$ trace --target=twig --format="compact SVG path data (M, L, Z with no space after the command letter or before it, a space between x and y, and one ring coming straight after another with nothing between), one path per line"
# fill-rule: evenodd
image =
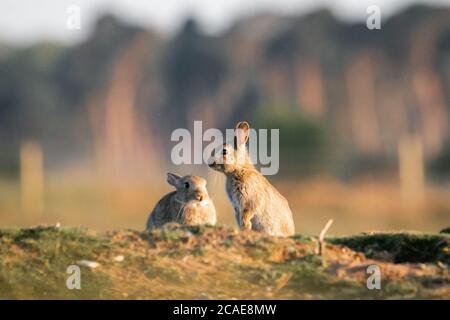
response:
M331 226L334 220L330 219L322 230L319 235L318 241L319 241L318 251L318 255L322 256L324 239L325 235Z

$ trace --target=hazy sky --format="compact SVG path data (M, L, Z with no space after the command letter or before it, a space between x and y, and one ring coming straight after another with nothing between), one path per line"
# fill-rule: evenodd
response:
M90 27L97 17L105 12L113 13L126 21L154 28L160 31L169 33L174 31L187 16L191 15L197 18L206 31L213 32L221 31L232 23L237 18L262 11L272 11L289 14L306 13L321 7L328 7L339 17L353 20L364 19L366 15L366 8L370 5L376 5L380 7L382 16L388 16L411 3L430 3L450 6L450 0L282 0L116 0L0 0L0 40L22 44L28 44L44 38L48 38L69 43L82 39L90 31ZM66 26L68 14L65 10L72 5L78 5L81 10L81 30L69 30Z

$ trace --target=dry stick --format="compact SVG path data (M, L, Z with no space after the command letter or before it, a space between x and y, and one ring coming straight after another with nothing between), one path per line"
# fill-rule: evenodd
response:
M319 244L318 251L318 255L322 256L322 254L324 239L325 235L331 226L334 220L330 219L322 230L319 235L319 240L318 238Z

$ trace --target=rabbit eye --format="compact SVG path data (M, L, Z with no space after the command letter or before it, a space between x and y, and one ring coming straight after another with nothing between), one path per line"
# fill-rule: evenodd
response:
M185 185L185 187L187 190L190 186L189 182L185 182L184 187Z
M223 149L222 151L222 155L227 155L228 151L227 149Z

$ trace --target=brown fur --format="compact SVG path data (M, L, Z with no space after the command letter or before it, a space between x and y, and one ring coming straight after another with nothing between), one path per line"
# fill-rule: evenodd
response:
M191 225L208 224L215 225L216 221L216 213L214 205L207 192L205 179L197 176L187 176L181 177L168 172L168 182L178 190L166 195L158 202L147 220L147 229L151 229L160 227L165 224L171 222L175 222L186 225ZM188 189L185 184L189 185Z
M226 177L226 192L233 206L235 217L240 228L265 232L272 235L279 236L289 236L294 234L295 230L292 214L287 201L253 165L250 160L246 146L250 129L247 122L239 122L235 128L236 132L235 134L234 145L226 144L215 150L209 163L211 168L224 173Z

